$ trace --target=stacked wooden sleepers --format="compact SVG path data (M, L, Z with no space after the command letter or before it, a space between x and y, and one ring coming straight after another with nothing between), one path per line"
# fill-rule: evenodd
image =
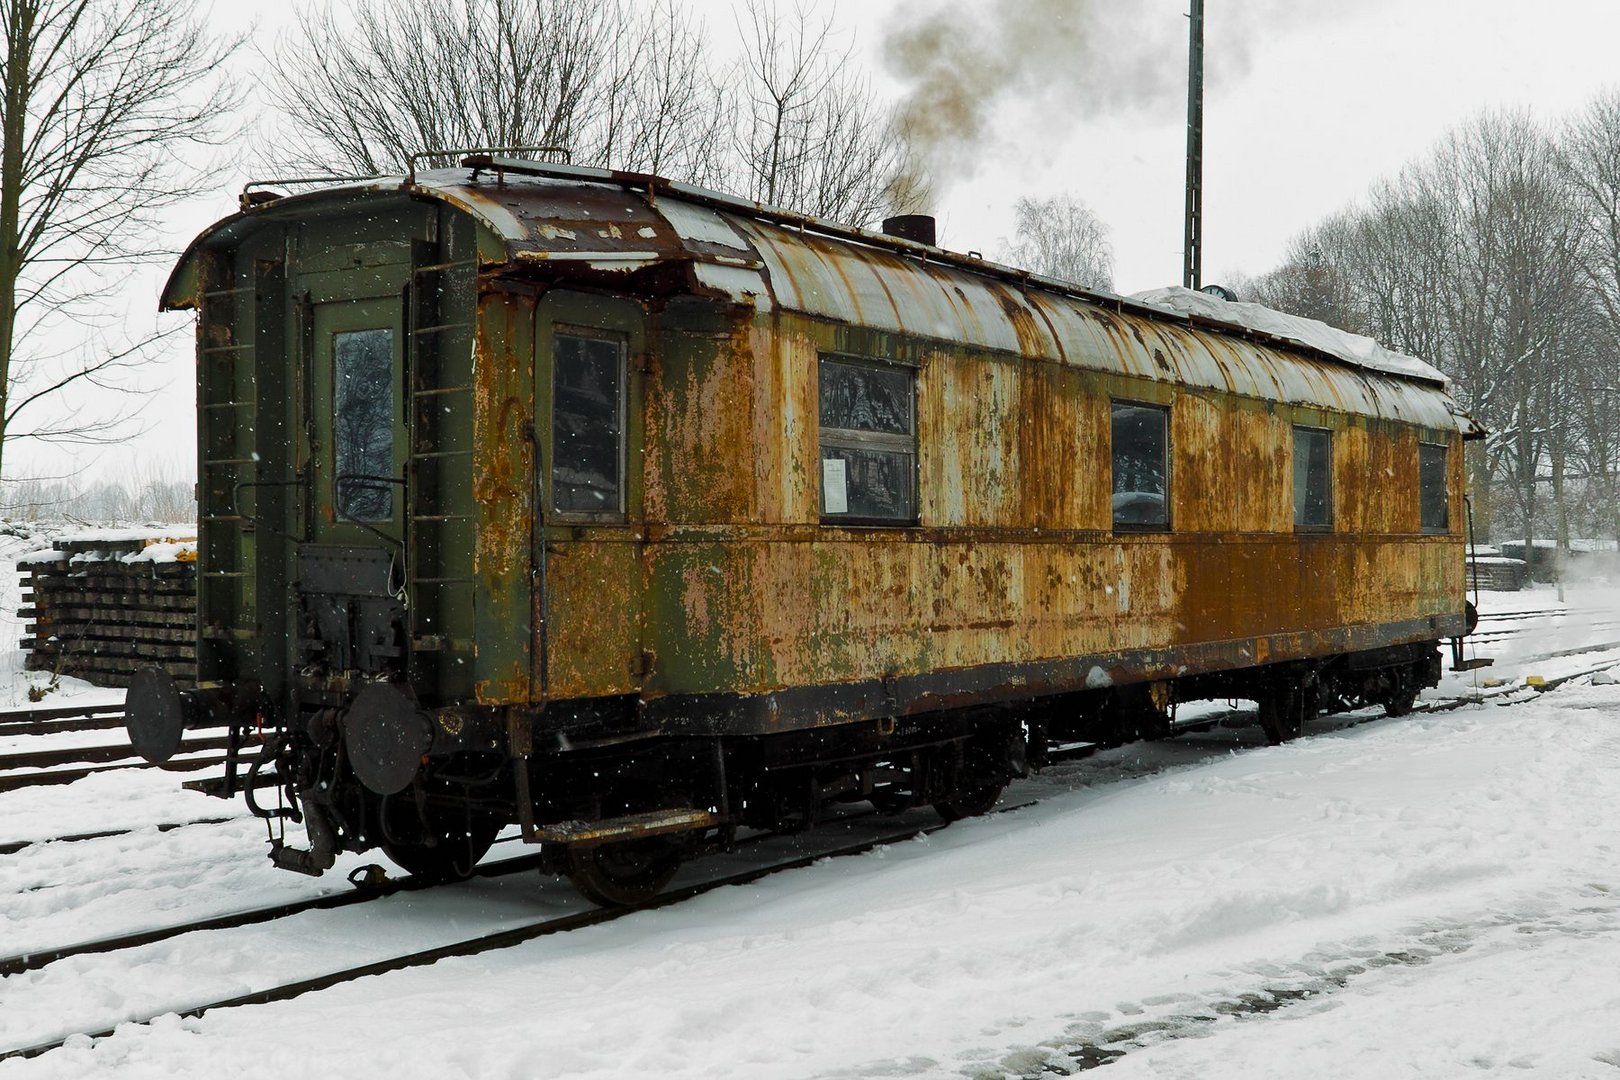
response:
M105 531L58 538L51 548L18 559L24 601L19 613L25 622L21 646L27 651L26 668L84 679L101 686L125 686L138 668L158 665L185 685L195 681L196 543L190 535L120 531Z

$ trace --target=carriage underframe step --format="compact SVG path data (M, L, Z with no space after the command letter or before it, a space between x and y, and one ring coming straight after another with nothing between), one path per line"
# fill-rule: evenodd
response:
M594 821L576 820L554 823L536 828L526 839L531 842L566 844L585 847L673 833L711 828L720 824L720 817L707 810L671 809L622 816Z

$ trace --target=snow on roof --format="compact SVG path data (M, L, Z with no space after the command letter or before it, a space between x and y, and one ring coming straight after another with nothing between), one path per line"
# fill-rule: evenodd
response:
M1444 374L1423 360L1385 348L1374 339L1334 328L1325 323L1277 311L1258 304L1224 300L1209 294L1180 287L1166 287L1133 294L1130 299L1183 315L1191 315L1239 326L1307 346L1336 357L1352 365L1370 370L1447 385L1448 381Z

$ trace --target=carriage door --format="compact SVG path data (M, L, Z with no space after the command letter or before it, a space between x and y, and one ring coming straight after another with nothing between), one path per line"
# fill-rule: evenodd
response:
M645 349L641 309L628 301L553 290L538 305L535 341L536 444L539 452L535 479L539 516L536 557L540 566L534 653L537 682L550 697L587 698L631 694L640 688L644 670L641 636L642 551L640 529L641 411L637 359Z
M408 443L401 400L403 339L400 299L396 296L314 304L310 312L306 447L311 516L307 537L298 552L299 656L330 671L355 671L374 675L402 673L406 658L405 597L405 521L408 508L403 465Z

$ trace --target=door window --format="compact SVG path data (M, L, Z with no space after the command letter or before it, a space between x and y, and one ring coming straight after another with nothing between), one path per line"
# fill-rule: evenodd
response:
M552 510L563 514L614 515L623 514L624 430L624 348L618 340L558 333L555 339L553 371Z
M336 503L339 518L365 522L387 521L394 516L394 465L393 330L386 328L340 332L333 335L333 395Z

